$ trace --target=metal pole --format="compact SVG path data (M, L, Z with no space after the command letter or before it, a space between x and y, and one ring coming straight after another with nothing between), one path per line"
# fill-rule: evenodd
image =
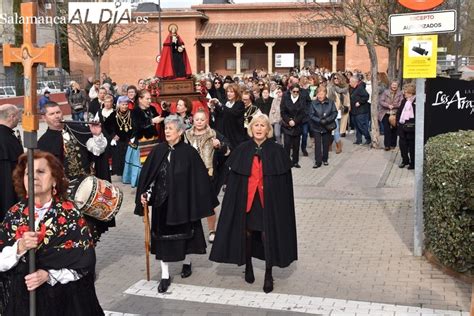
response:
M457 4L456 13L456 31L455 35L456 39L455 46L455 73L459 73L459 65L460 45L461 45L460 38L460 24L461 0L456 0L456 6Z
M415 217L414 232L414 256L422 256L423 252L424 230L423 207L423 174L424 152L424 116L426 95L425 94L425 85L426 79L422 78L416 80L416 89L415 138L415 190L414 213Z
M159 30L159 54L161 57L162 47L162 30L161 13L161 0L158 0L159 12L158 12Z

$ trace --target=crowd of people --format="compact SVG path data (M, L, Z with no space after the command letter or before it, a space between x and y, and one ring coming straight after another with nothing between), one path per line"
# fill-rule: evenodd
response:
M35 155L34 186L36 232L28 232L27 221L28 169L22 145L13 132L19 121L19 109L13 105L0 106L0 162L3 171L0 182L4 194L0 198L0 315L27 315L27 292L37 290L40 298L39 315L76 315L103 315L94 290L95 247L103 233L115 226L115 220L105 221L79 208L76 198L80 187L89 175L109 185L113 175L121 176L122 182L136 187L135 214L142 217L151 205L150 251L161 263L161 278L157 292L165 293L170 285L169 263L183 261L181 277L186 278L192 275L191 254L205 254L207 245L201 220L207 218L208 241L213 244L209 259L216 262L245 265L245 282L254 283L252 257L265 261L264 293L272 292L274 284L272 269L275 265L284 269L297 259L296 227L291 168L300 168L299 156L308 156L308 137L314 141L314 168L327 167L333 142L336 155L342 152L342 137L355 132L354 144L370 146L370 94L360 73L331 73L325 69L304 70L279 77L257 72L241 78L212 74L195 77L195 87L200 96L201 105L196 109L190 99L178 97L172 104L158 101L157 79L141 79L135 85L123 85L119 90L107 75L98 80L89 79L85 89L73 81L66 94L72 113L72 121L65 121L61 107L48 99L41 103L41 111L48 128L39 140ZM413 84L406 84L400 92L398 82L391 82L380 92L379 117L385 135L384 146L387 151L396 148L398 135L402 160L400 166L414 169L414 136L415 90ZM29 274L26 251L36 249L37 272ZM220 213L217 218L218 194L226 186ZM103 197L111 198L106 189Z

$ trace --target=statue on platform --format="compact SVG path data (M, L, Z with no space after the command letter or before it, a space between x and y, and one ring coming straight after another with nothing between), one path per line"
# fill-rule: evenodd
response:
M192 73L188 57L186 51L184 43L177 33L178 28L176 24L170 24L168 28L169 34L164 42L156 74L158 78L166 79L187 78L191 77Z

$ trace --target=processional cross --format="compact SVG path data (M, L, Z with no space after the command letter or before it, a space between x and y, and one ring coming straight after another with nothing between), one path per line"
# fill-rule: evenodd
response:
M39 128L39 122L36 107L36 95L37 67L39 63L44 63L48 67L56 67L56 48L54 44L47 44L44 48L36 47L36 26L33 21L37 16L37 2L21 3L21 14L24 20L23 27L23 43L20 48L15 48L8 44L3 44L3 60L4 66L11 66L12 63L22 63L24 70L24 109L22 117L22 126L24 130L24 138L25 146L28 150L28 170L34 170L34 149L37 148L37 131ZM28 172L28 185L29 231L35 231L34 223L35 219L34 190L34 172ZM36 298L35 291L30 291L30 299L29 310L31 316L36 315ZM29 251L29 273L36 272L35 257L35 248Z
M12 63L22 63L24 70L24 110L22 118L22 126L25 131L34 132L38 130L39 124L36 109L36 93L37 67L39 63L45 63L47 67L56 67L56 45L51 43L42 48L36 46L36 26L33 22L33 17L37 17L37 3L33 2L21 3L21 14L25 22L23 25L23 43L20 48L15 48L8 44L3 44L3 54L4 66L11 66Z

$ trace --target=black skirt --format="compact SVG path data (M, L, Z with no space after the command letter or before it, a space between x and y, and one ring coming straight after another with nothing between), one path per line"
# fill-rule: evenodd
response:
M150 249L151 253L155 255L157 260L161 260L165 262L175 262L184 260L187 254L206 254L206 243L202 226L201 221L192 222L179 225L167 225L166 222L167 200L159 207L154 207L152 210L151 233L151 245Z
M254 231L258 231L263 232L264 230L263 217L263 208L262 208L260 200L258 190L255 194L251 209L247 214L246 212L246 226L247 230Z
M94 274L91 273L78 280L63 284L58 283L53 286L45 283L36 290L37 300L36 311L36 315L41 316L61 316L65 315L76 316L102 316L104 313L100 305L96 295L94 283ZM27 273L28 267L27 263L22 262L9 273L12 282L10 299L3 316L29 316L29 293L26 288L24 278Z
M112 174L120 176L122 176L125 164L125 157L128 146L128 141L117 141L117 145L111 147L112 157Z

